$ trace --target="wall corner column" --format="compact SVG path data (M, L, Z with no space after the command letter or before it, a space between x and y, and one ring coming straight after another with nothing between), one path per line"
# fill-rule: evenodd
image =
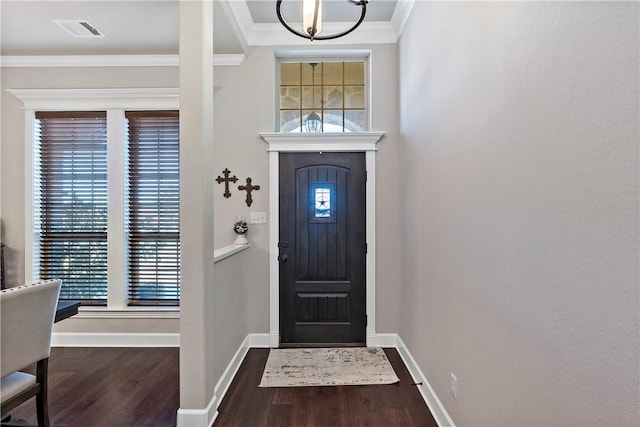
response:
M213 172L211 165L213 149L213 2L181 0L180 5L179 77L180 89L180 148L181 284L180 359L180 406L177 419L177 426L211 425L216 415L214 390L215 382L213 369L214 345L214 321L211 307L214 298L213 275Z

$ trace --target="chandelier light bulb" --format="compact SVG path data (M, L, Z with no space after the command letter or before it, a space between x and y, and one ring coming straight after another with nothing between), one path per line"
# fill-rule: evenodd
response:
M303 0L302 4L303 12L303 31L308 34L312 38L321 32L322 28L322 0Z

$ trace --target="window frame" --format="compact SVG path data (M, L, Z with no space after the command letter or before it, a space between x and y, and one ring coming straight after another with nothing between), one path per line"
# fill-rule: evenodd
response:
M357 133L366 133L371 131L371 93L370 60L371 54L371 50L349 50L347 51L312 51L308 52L292 51L276 51L275 58L274 107L274 129L280 133L290 133L307 134L310 132L283 132L280 127L281 112L280 109L280 86L281 82L280 67L280 63L315 62L319 63L336 62L364 62L364 73L365 117L364 130ZM330 134L333 133L346 134L355 132L327 132L323 131L318 133Z
M91 111L102 110L107 112L107 138L108 142L107 155L109 182L107 235L108 239L108 260L120 260L109 263L107 269L107 305L96 307L81 307L81 311L110 312L166 312L166 317L175 317L179 315L180 306L128 306L127 295L126 257L127 237L125 231L126 219L124 214L126 207L126 128L125 111L142 110L179 110L179 90L175 88L134 88L130 89L12 89L8 91L24 103L24 133L25 163L24 168L25 196L25 282L30 283L38 280L38 238L35 227L36 216L34 191L35 163L37 155L35 151L35 111ZM112 191L115 187L120 191Z

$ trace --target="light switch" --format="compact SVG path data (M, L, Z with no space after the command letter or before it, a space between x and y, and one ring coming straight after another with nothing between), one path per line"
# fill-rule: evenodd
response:
M250 215L250 223L253 224L264 224L268 221L267 220L266 212L251 212Z

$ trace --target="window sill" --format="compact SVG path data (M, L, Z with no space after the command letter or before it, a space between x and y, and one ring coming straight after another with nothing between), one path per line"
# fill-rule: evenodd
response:
M180 319L180 307L143 307L139 308L135 307L129 307L125 309L109 309L105 307L80 307L77 315L72 318L113 319Z

